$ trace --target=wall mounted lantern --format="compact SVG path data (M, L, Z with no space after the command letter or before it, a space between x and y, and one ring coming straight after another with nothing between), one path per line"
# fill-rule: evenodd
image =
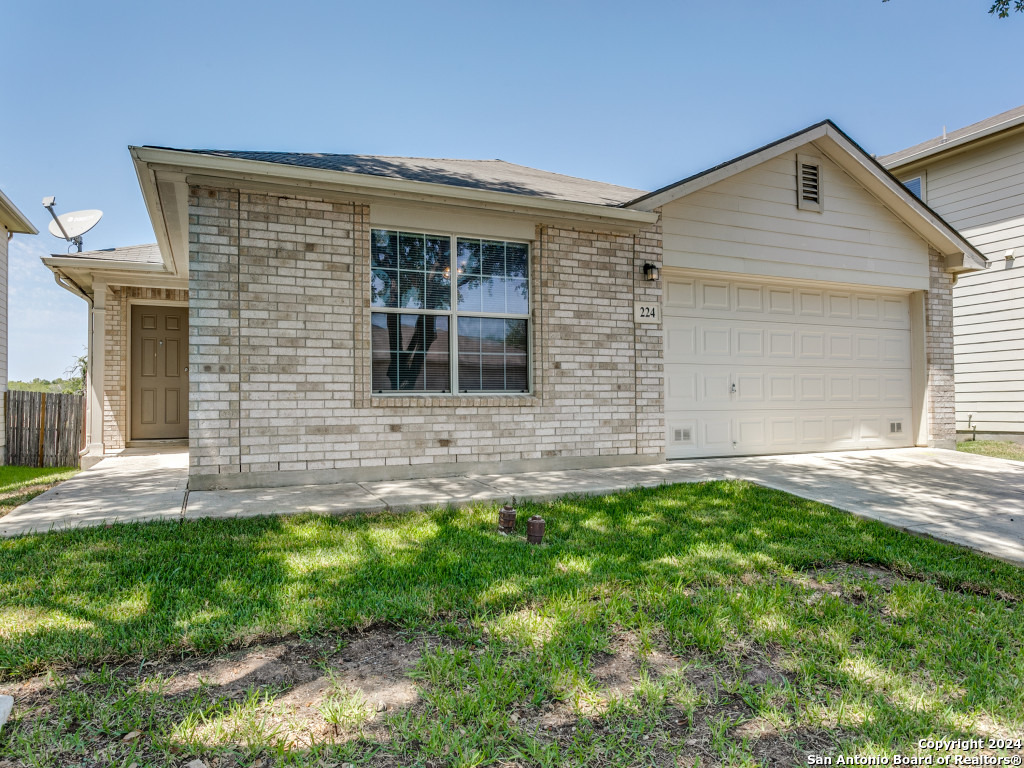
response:
M644 263L643 270L645 279L649 281L655 281L659 279L660 271L658 267L651 263Z

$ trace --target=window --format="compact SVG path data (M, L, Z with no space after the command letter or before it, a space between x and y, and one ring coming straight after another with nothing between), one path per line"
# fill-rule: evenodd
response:
M917 197L923 201L925 200L924 176L920 175L912 178L906 179L902 181L905 187Z
M821 161L817 158L804 155L797 155L797 202L798 208L820 212L823 210L822 203L823 193L822 186Z
M375 229L371 231L371 389L376 393L524 393L529 391L529 248L525 243ZM451 279L453 244L455 255L455 280Z

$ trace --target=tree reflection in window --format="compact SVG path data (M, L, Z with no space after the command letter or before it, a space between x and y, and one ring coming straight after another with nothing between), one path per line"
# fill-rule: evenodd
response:
M528 392L528 315L529 310L528 245L521 243L465 238L456 238L456 307L452 307L451 243L450 237L382 230L371 231L371 307L384 311L372 313L373 390L449 392L452 386L449 338L453 308L458 312L460 350L457 386L462 391ZM493 315L522 315L522 319L497 317ZM478 318L473 313L492 315Z

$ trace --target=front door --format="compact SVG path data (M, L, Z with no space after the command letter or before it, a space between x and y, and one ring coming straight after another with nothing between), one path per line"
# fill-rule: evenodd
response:
M170 306L132 306L131 314L131 440L160 439L188 438L188 361L187 357L188 331L187 308Z

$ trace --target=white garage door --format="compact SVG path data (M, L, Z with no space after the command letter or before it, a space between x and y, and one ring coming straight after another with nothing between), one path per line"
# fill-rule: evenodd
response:
M666 337L666 403L667 457L674 458L912 446L909 298L905 295L855 291L825 287L667 276L663 313Z

